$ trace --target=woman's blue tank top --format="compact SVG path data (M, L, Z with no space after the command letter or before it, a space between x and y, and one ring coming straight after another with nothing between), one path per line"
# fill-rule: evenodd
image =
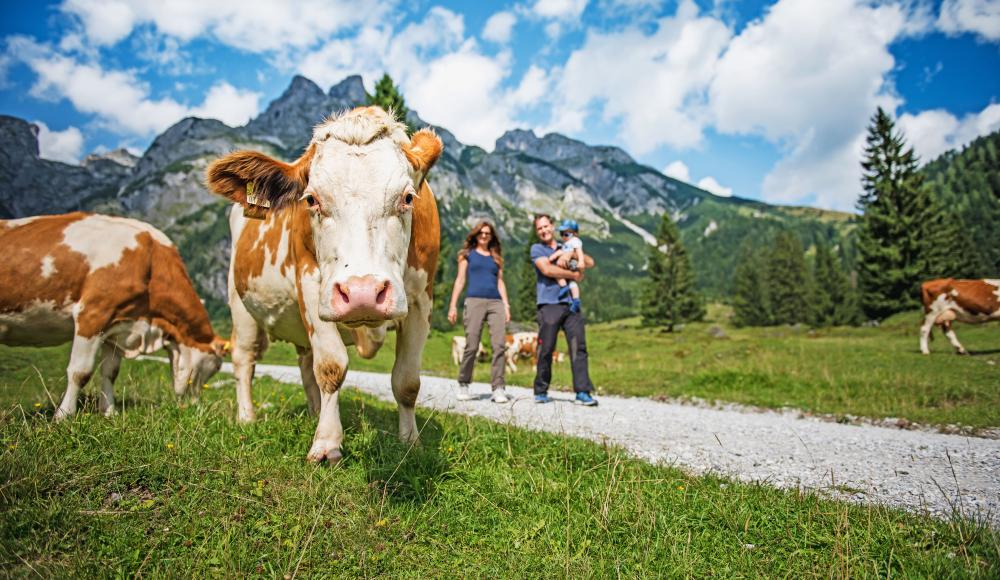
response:
M469 283L468 286L467 297L474 298L501 299L498 289L498 279L499 267L491 256L483 256L473 249L467 255L468 266L467 273Z

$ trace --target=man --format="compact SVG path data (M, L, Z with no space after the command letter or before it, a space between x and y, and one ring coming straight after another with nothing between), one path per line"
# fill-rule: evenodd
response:
M558 279L578 281L582 278L581 272L574 272L557 263L552 263L548 258L560 248L554 237L554 229L551 216L540 214L534 217L534 227L540 242L531 247L530 256L536 271L536 298L539 332L538 359L534 384L535 403L547 403L551 401L548 392L551 376L552 358L559 329L563 329L567 340L577 404L594 407L598 402L592 397L593 387L589 375L584 322L582 313L570 311L569 297L560 298Z

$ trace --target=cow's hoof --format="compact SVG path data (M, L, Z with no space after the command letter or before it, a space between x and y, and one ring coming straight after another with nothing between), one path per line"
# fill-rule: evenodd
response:
M339 447L334 447L324 443L316 442L306 458L310 462L319 464L325 461L329 465L335 465L341 461L343 457L342 453Z
M68 419L75 413L73 412L67 411L60 407L56 411L54 414L53 419L56 422L60 422Z
M969 354L969 352L963 349L957 352L958 355L963 356L968 356Z

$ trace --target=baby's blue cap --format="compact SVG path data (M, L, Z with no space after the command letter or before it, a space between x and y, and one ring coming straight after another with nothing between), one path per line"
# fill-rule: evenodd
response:
M560 223L559 227L559 231L571 230L575 232L579 231L578 223L574 220L570 219L565 219Z

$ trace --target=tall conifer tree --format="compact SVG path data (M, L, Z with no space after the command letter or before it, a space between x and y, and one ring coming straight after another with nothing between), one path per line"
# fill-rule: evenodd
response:
M835 326L855 324L857 320L856 304L853 290L848 277L841 268L840 259L824 241L819 241L817 245L814 273L815 289L813 305L814 323L818 326Z
M863 212L858 233L858 281L861 306L867 317L880 319L916 305L919 285L927 270L928 248L931 243L927 235L935 219L935 208L928 191L922 187L922 177L917 170L918 160L912 148L907 148L901 135L895 131L894 121L879 107L869 127L863 162L863 192L858 201L858 209Z
M733 322L737 327L750 326L766 326L772 324L771 309L771 303L765 278L766 266L763 253L755 250L749 242L745 241L741 250L739 262L733 276Z
M537 235L532 228L531 235L522 252L515 254L518 271L518 285L510 299L512 303L512 319L523 322L534 321L537 308L536 283L537 279L535 269L530 257L530 249L532 245L539 242ZM510 286L507 291L510 292Z
M695 289L694 277L689 257L680 241L679 233L668 212L664 212L658 232L656 242L657 246L649 249L647 277L641 309L643 325L662 326L672 332L675 325L683 322L699 320L704 317L705 309L702 299Z
M805 263L804 251L800 240L792 231L780 231L774 241L768 256L767 281L771 303L771 312L774 322L780 324L810 323L813 319L812 304L810 297L813 293L813 285Z
M413 133L413 128L409 126L407 119L408 109L405 103L405 99L389 75L386 72L381 79L376 83L374 95L368 97L367 105L376 105L387 111L392 111L397 120L407 124L409 132Z

